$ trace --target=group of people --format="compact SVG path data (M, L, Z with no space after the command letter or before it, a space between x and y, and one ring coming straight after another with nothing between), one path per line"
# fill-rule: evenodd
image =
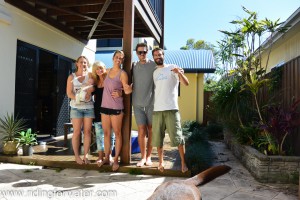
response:
M117 50L113 55L113 67L107 70L104 63L96 61L93 65L91 74L87 69L89 65L87 57L81 56L76 60L76 71L69 75L67 82L67 95L71 99L70 104L71 109L70 116L73 126L73 131L72 144L75 157L75 161L79 164L89 164L88 156L91 140L91 132L93 121L95 126L96 140L99 156L97 163L99 167L105 164L111 164L113 172L119 169L119 165L118 158L120 154L122 145L122 138L121 129L124 112L123 97L123 90L125 95L132 94L132 99L133 109L138 129L138 141L141 153L141 158L137 165L139 167L152 165L151 155L153 147L157 147L159 159L158 170L164 171L163 148L163 143L165 135L165 130L169 134L171 142L171 146L177 146L181 160L181 169L183 173L188 171L185 161L184 154L184 139L182 133L178 103L178 84L188 85L189 82L182 69L176 65L164 63L164 50L160 48L156 48L152 50L152 56L154 61L147 59L148 47L146 43L139 43L136 47L136 51L139 61L132 63L132 84L128 85L128 77L125 71L121 70L124 59L124 52ZM84 154L82 159L79 152L81 132L82 128L84 133ZM113 160L111 154L115 142L115 155Z

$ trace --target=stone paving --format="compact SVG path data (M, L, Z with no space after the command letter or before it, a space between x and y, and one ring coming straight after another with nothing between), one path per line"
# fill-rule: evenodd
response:
M23 165L2 163L0 166L0 200L23 199L86 199L106 199L111 200L116 199L143 200L150 196L157 186L164 182L176 179L187 179L185 178L168 177L149 175L131 175L127 173L114 173L110 172L100 173L95 170L72 169L48 168L45 169L39 166ZM233 168L230 172L198 188L203 196L203 200L236 200L240 199L247 200L297 200L298 185L289 185L263 184L256 181L251 175L239 162L226 147L224 143L220 142L210 142L211 149L214 153L213 164L225 164Z

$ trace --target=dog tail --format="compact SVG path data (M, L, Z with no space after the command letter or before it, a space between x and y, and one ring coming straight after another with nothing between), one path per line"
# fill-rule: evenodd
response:
M226 165L222 165L218 166L215 166L211 167L208 169L198 174L193 177L186 180L185 181L186 183L191 184L196 186L205 184L206 183L226 173L230 171L231 167L230 167Z

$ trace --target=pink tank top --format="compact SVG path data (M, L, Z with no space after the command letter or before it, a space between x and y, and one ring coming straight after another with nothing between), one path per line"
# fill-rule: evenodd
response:
M110 78L109 75L110 71L107 75L104 81L104 87L102 101L101 107L106 108L120 110L124 109L123 101L123 97L113 98L111 95L111 93L115 90L122 90L122 83L120 79L121 74L123 70L119 70L121 71L113 78Z

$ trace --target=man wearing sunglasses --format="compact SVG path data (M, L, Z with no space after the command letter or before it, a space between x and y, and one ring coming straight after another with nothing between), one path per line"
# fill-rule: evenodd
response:
M139 61L133 64L132 75L133 86L132 99L134 113L136 121L138 128L138 141L141 153L141 160L137 164L138 167L147 166L151 166L152 164L151 158L152 148L151 139L152 141L152 117L154 101L154 92L153 73L156 67L155 62L147 58L148 48L147 43L139 43L136 47L136 51ZM147 140L146 135L148 135L148 143Z

